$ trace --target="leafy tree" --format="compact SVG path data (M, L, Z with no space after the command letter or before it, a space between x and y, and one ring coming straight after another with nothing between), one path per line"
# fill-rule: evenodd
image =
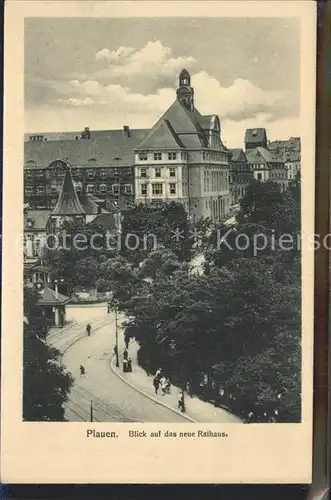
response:
M157 208L141 204L124 213L122 224L122 253L131 263L139 264L142 260L146 258L149 252L163 247L169 249L176 254L177 258L181 261L185 261L189 260L193 252L194 239L191 237L193 228L192 224L182 204L172 202L168 204L165 203ZM137 238L138 244L136 249L132 250L127 247L135 247L135 240L129 241L129 234L134 234Z
M24 314L28 323L24 323L24 348L23 371L23 419L26 421L61 421L65 420L64 415L63 403L67 402L67 396L73 383L73 379L71 375L60 362L60 353L46 344L45 340L47 333L47 327L40 309L37 305L38 295L34 290L24 289Z

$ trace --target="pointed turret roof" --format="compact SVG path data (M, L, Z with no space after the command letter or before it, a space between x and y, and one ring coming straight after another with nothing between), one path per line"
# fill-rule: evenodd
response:
M78 198L74 185L72 177L71 170L69 166L67 166L64 179L59 196L57 203L55 207L52 212L52 215L59 215L63 216L68 215L84 215L85 212Z

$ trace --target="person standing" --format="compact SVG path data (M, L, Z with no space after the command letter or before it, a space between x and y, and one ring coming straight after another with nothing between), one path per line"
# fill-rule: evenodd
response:
M92 329L90 324L88 323L86 327L87 335L90 336L91 334L91 329Z
M160 382L159 378L156 375L153 379L153 385L155 390L155 394L157 394L159 388Z
M128 352L126 348L123 353L123 357L125 361L126 360L128 359Z
M83 365L80 365L80 374L81 376L85 375L85 369Z

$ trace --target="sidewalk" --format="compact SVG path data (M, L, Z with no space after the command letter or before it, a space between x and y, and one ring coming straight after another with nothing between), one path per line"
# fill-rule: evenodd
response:
M129 355L132 359L132 373L123 373L122 368L122 356L120 356L120 367L116 369L114 357L111 361L111 368L114 373L130 385L151 399L174 410L179 412L177 404L180 389L172 385L170 394L163 395L159 393L155 394L152 375L148 376L145 371L138 365L137 358L137 354L139 347L135 341L131 340L129 347ZM183 415L193 422L214 423L241 423L241 419L238 417L223 409L217 408L212 404L201 400L195 396L191 397L185 393L185 401L186 411Z

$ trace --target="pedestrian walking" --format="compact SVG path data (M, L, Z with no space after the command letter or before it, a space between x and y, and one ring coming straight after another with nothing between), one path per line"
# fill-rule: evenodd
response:
M118 349L116 344L113 349L114 355L116 356L118 352Z
M110 313L111 309L110 303L107 303L107 313Z
M123 353L123 357L125 361L126 360L128 359L128 352L126 348Z
M157 393L159 388L160 382L159 378L156 375L153 379L153 384L155 391L156 395Z
M160 367L156 372L155 376L159 378L160 379L162 374L162 370Z
M160 380L160 384L162 392L162 395L165 395L166 394L168 385L166 377L162 376Z
M86 327L87 334L89 337L91 333L91 329L92 329L90 324L88 323Z
M125 343L126 349L128 349L130 340L131 339L127 336L126 335L124 339Z
M128 372L132 372L132 362L131 358L128 358L127 363L127 368Z
M83 365L80 365L80 374L81 376L85 375L85 369Z
M124 373L128 372L128 363L127 359L123 359L123 371Z
M178 408L179 408L181 412L185 412L185 408L184 397L183 391L181 391L178 396Z

